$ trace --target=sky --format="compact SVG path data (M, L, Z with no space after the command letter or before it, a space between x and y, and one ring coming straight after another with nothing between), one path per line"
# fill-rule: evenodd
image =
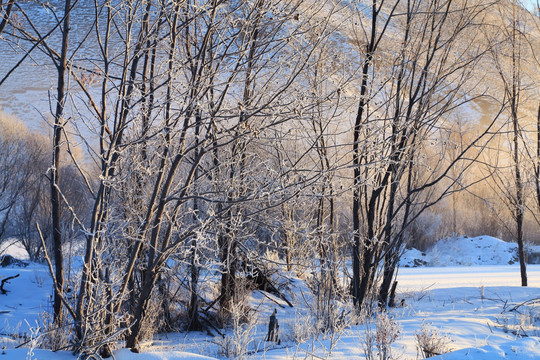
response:
M536 9L537 9L537 0L522 0L523 5L529 10L532 11Z

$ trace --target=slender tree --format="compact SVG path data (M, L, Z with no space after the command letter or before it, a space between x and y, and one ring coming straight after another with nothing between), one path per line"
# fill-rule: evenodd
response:
M63 265L64 261L62 232L61 227L61 197L59 185L59 171L61 164L62 140L62 136L66 123L65 112L64 110L66 105L68 81L68 54L70 27L70 14L72 10L72 4L71 0L66 0L64 4L64 10L63 23L60 29L62 36L60 55L59 59L55 63L58 72L56 102L53 127L53 150L52 163L50 172L51 208L55 270L55 291L53 308L54 310L54 319L57 324L62 324L63 319L62 308L63 304L62 301L64 281L64 270Z
M496 33L489 37L492 47L491 57L499 78L503 96L508 100L508 104L503 104L503 108L508 114L510 152L511 166L511 181L503 169L498 169L493 178L502 195L504 204L510 212L514 223L513 230L509 228L518 246L518 255L520 266L521 286L527 286L526 257L524 243L524 224L526 205L526 183L523 177L524 166L523 155L528 146L523 128L521 110L526 86L524 82L526 78L524 68L527 50L523 27L526 23L525 19L521 20L521 15L524 11L519 5L517 1L513 1L510 5L500 4L498 10L501 25Z

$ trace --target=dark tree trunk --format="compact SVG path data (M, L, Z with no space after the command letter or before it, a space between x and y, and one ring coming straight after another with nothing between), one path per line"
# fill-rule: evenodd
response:
M189 322L188 331L202 331L202 325L199 318L199 302L197 290L199 278L199 267L194 263L195 255L192 255L191 274L191 282L190 287L191 295L189 307Z
M7 24L14 5L15 4L15 0L8 0L7 4L3 4L3 1L0 1L0 11L1 15L0 28L0 35L3 32ZM5 5L5 9L4 11L4 7Z
M392 258L394 257L392 252L388 252L385 256L384 266L383 273L383 280L381 286L379 290L378 301L379 307L384 308L388 303L388 299L395 271L395 267L394 262Z
M236 292L236 270L237 266L236 255L236 240L232 238L232 234L229 233L220 235L218 240L220 247L220 258L224 268L221 277L220 307L226 311L230 311L234 300L234 296Z
M519 149L520 130L518 118L519 78L518 70L519 63L518 54L516 53L517 39L517 21L515 11L516 4L514 2L513 7L512 52L512 82L511 97L510 101L513 131L513 156L515 176L516 195L514 207L514 215L516 223L516 239L518 246L518 255L520 264L521 286L527 286L527 282L526 263L523 240L523 231L524 209L525 205L523 191L523 183L521 175Z
M221 261L224 266L221 282L221 298L220 302L221 308L227 311L231 311L230 307L235 300L236 286L236 274L238 266L237 249L238 244L233 223L233 212L230 208L225 215L226 223L225 233L220 235L218 240L220 248ZM256 79L254 75L255 63L257 56L259 34L263 11L265 4L265 0L260 0L255 3L256 12L254 15L254 22L249 35L248 50L245 77L243 81L243 95L242 102L246 110L250 108L253 100L253 85ZM234 160L230 165L229 179L232 183L237 176L242 187L246 178L247 141L243 137L242 131L246 125L247 127L250 116L245 110L240 110L238 123L236 128L231 152ZM237 198L238 194L246 191L241 188L230 192L226 195L230 207ZM241 213L240 210L234 213ZM239 159L238 164L236 159Z
M360 137L361 127L366 104L365 100L368 86L368 74L373 55L372 49L368 49L368 55L362 70L362 82L360 94L360 102L354 128L353 143L353 172L354 176L353 181L353 238L354 238L352 255L353 259L353 269L352 290L353 302L356 308L360 310L363 304L367 284L364 281L365 276L371 262L369 251L370 244L362 242L360 223L361 216L360 212L361 206L361 179L360 160L361 162ZM363 273L360 272L361 264L362 259ZM362 255L361 259L361 248L363 248ZM367 243L372 239L366 239Z
M62 314L62 302L64 279L62 246L63 242L61 228L61 204L59 184L59 175L62 134L64 123L64 110L66 99L66 82L69 33L70 27L70 22L71 0L66 0L64 10L65 14L62 29L62 46L60 55L60 59L57 66L58 77L57 84L57 94L53 133L53 155L50 180L51 190L51 211L52 221L55 268L55 278L56 282L53 306L53 315L55 323L60 325L63 319Z
M379 195L373 195L366 210L368 219L367 230L367 237L362 241L362 232L360 219L362 182L361 175L362 150L360 144L362 127L369 102L368 90L369 86L370 71L378 44L388 25L397 5L396 1L379 34L376 33L379 28L378 21L378 16L382 8L380 3L376 0L371 0L371 20L369 38L366 43L366 51L361 73L362 80L360 90L360 98L353 133L353 227L353 269L352 290L353 302L357 310L361 310L367 296L375 271L374 257L375 253L374 244L374 217L375 205L374 198Z
M536 193L538 210L540 210L540 105L538 106L537 121L537 146L535 170L536 180L535 178L536 189Z
M280 344L279 333L279 326L277 318L277 311L275 308L274 311L270 317L269 322L268 331L266 339L266 341L270 342L274 342L278 344Z
M388 306L390 307L394 307L396 306L395 302L395 298L396 290L398 283L397 281L394 281L389 296Z
M197 263L197 257L198 253L197 246L197 238L194 236L191 241L191 259L190 270L191 274L190 289L191 293L189 307L189 320L188 331L198 331L202 330L202 325L199 318L199 305L198 286L200 269ZM200 132L202 121L200 113L197 110L196 114L195 137L195 143L198 148ZM193 198L193 222L199 222L198 215L199 217L199 203L197 198ZM195 179L199 177L198 166L195 171ZM199 157L199 150L195 150L195 157Z
M126 341L126 347L132 349L132 351L136 352L140 351L139 346L140 338L142 334L143 326L146 325L147 312L149 307L152 291L154 288L158 276L151 270L146 270L147 274L140 293L138 297L139 302L133 314L134 319L136 319L131 328L131 332Z

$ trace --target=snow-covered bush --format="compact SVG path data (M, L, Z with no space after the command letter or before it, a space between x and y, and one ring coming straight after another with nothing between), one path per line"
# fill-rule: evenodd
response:
M234 305L230 311L230 318L232 322L232 332L219 339L217 342L218 346L218 355L229 358L240 359L244 359L253 348L254 342L255 342L254 337L256 329L256 318L253 314L246 316L244 312L245 308L244 306Z
M55 350L67 348L70 344L71 338L71 330L69 326L58 326L54 323L51 312L44 311L40 314L39 321L34 328L30 327L30 333L36 338L32 340L37 343L36 347L41 348Z
M295 315L294 322L292 325L291 332L290 336L291 340L298 344L302 343L306 341L317 333L317 326L314 320L311 315L307 314L297 314Z
M449 344L453 341L445 335L441 335L437 329L433 327L431 323L425 323L425 321L422 325L421 330L415 333L415 337L418 355L422 358L427 358L446 353L450 351Z

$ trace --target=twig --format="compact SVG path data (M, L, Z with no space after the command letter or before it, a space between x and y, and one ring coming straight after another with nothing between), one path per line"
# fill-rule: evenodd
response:
M518 312L518 308L519 308L525 305L532 304L538 302L540 302L540 298L533 298L535 299L530 299L523 302L519 304L518 304L509 310L508 310L509 312L514 311Z

